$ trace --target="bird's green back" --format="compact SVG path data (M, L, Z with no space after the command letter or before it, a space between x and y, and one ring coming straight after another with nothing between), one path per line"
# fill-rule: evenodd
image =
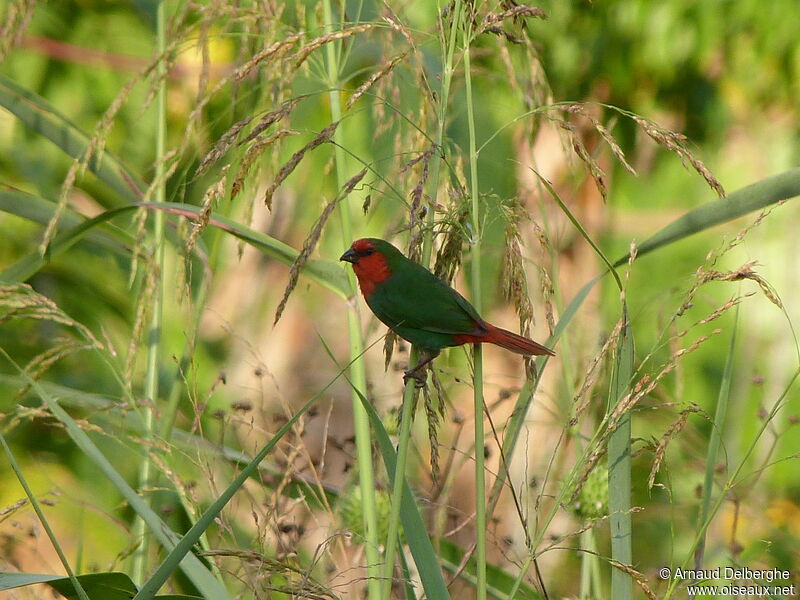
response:
M480 334L483 330L481 317L463 296L419 264L406 258L398 249L384 240L370 239L377 251L384 255L391 273L390 277L377 285L375 290L367 299L367 303L379 319L393 329L402 337L424 348L437 350L454 344L453 336L461 334Z

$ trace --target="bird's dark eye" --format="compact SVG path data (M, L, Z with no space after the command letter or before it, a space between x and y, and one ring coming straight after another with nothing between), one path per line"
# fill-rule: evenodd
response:
M367 248L361 252L361 255L366 256L368 256L374 253L374 248Z

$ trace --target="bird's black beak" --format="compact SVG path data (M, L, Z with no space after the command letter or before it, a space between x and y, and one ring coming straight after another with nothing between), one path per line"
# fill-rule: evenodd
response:
M352 263L356 263L359 257L355 250L350 248L341 256L339 260L348 262Z

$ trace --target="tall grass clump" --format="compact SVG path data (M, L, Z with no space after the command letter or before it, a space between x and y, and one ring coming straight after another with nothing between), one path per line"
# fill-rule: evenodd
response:
M695 582L672 574L722 565L787 569L800 557L792 517L797 509L797 379L800 355L792 327L796 305L769 265L782 263L760 240L800 192L800 169L760 174L724 187L669 112L661 125L635 95L617 99L596 82L581 89L559 79L567 55L554 32L567 18L592 19L579 11L504 2L388 5L323 1L299 3L166 2L74 12L68 6L15 2L4 14L0 100L10 132L1 136L0 227L9 238L0 271L0 372L4 491L0 495L0 525L9 550L0 561L0 589L35 598L37 583L73 598L403 598L670 598ZM419 355L367 312L352 272L337 260L354 238L384 237L466 295L482 316L554 348L557 356L526 359L479 345L449 349L434 361L423 385L401 374ZM691 191L633 232L633 216L658 210L676 189ZM73 24L64 40L51 33L52 22ZM772 346L782 348L780 365L767 359ZM628 194L648 179L647 194ZM792 243L781 229L774 244Z

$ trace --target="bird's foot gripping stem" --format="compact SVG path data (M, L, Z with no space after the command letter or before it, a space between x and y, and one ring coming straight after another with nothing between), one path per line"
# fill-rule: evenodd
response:
M404 386L411 379L415 379L415 386L422 389L425 385L427 380L427 367L431 361L435 358L438 353L433 354L428 352L422 351L420 356L420 360L417 365L410 369L405 371L403 376Z
M422 370L417 367L404 371L403 379L404 385L408 384L409 380L413 379L415 383L415 387L419 389L423 388L425 386L427 379L427 369L423 366Z

